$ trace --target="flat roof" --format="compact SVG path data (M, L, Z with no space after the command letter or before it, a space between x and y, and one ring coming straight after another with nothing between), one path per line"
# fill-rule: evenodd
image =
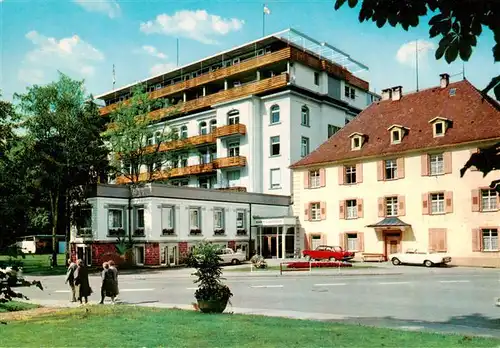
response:
M323 59L328 60L347 69L354 74L363 71L368 70L367 66L351 58L349 54L325 42L320 42L305 34L294 29L290 28L279 32L268 35L232 48L219 52L211 56L203 58L197 61L186 64L173 70L164 72L142 80L131 83L119 88L111 90L96 96L95 99L100 99L123 91L138 84L161 78L162 76L184 70L206 61L213 60L226 54L233 53L259 43L263 44L275 42L277 39L311 52L318 55Z

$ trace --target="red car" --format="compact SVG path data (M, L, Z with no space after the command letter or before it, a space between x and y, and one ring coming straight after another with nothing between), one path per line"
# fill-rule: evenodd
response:
M341 261L348 261L354 258L355 254L356 253L343 250L340 246L332 246L320 245L314 250L303 250L303 256L308 260L320 260Z

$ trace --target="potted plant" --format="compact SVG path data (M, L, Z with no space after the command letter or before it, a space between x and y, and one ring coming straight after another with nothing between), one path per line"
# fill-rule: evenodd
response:
M195 292L195 297L197 301L199 310L205 313L222 313L225 309L230 299L233 295L229 287L222 283L222 274L221 259L219 255L220 247L209 242L204 241L195 246L188 260L188 266L195 268L197 270L192 274L198 278L193 282L198 284L198 288Z

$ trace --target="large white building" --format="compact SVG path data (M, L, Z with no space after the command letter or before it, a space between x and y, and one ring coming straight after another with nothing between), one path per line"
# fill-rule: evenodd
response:
M174 163L170 163L163 177L172 185L235 190L291 196L292 190L290 165L304 157L356 116L362 110L379 97L369 91L369 83L352 75L357 71L366 70L366 66L352 59L345 53L325 43L321 43L293 29L289 29L260 39L187 65L170 72L150 78L144 81L152 98L164 98L181 102L180 113L166 117L169 112L168 108L154 111L150 115L158 120L160 128L164 122L178 131L181 141L171 146L180 147L190 144L190 149ZM100 110L103 116L109 115L119 102L128 100L133 84L98 96L106 105ZM118 178L117 183L124 182L123 178ZM151 145L156 140L151 136Z

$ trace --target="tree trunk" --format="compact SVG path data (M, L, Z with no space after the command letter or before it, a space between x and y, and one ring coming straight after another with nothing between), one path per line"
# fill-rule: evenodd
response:
M67 190L65 200L65 207L66 205L65 213L66 221L65 238L66 250L65 255L65 259L66 261L70 259L71 257L70 246L70 242L71 220L71 212L69 190Z
M51 209L52 217L52 255L51 266L56 268L57 264L57 234L58 228L59 206L59 192L54 195L51 191L50 194Z

